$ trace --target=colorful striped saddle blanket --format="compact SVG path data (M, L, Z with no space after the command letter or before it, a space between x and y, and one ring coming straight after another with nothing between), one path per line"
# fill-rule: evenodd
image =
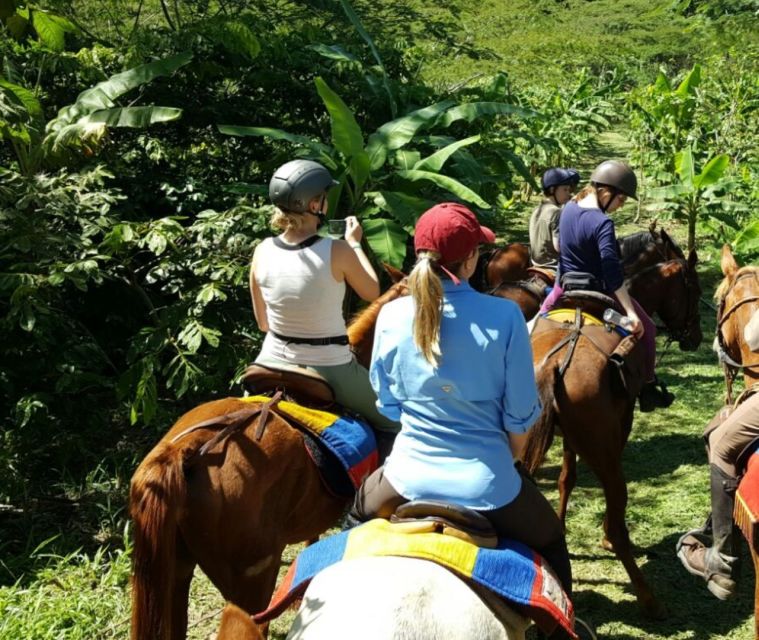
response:
M322 540L304 549L291 566L283 581L274 594L268 609L253 616L257 623L264 622L280 615L290 604L304 593L311 579L323 569L342 560L376 556L399 556L417 558L434 562L450 570L465 580L473 582L505 600L522 614L533 619L542 630L549 634L560 624L574 637L574 613L572 604L543 558L522 543L503 539L495 549L480 548L461 539L437 533L406 533L387 520L377 519Z
M752 548L759 551L759 447L748 459L745 472L737 489L734 510L734 520L741 530Z
M308 408L292 402L280 400L273 410L285 416L288 420L308 433L313 434L339 461L347 473L354 490L358 488L364 479L378 467L378 456L376 440L373 431L364 421L354 417L337 415L329 412ZM249 396L239 399L244 402L267 402L270 398L263 396Z

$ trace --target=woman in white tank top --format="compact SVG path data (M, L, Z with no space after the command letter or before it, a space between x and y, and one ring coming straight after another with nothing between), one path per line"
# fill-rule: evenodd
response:
M363 231L356 217L347 217L344 241L317 236L326 214L328 189L337 184L321 164L307 160L296 160L285 164L276 171L270 183L270 198L278 209L270 221L273 227L283 231L278 237L266 239L257 246L252 259L249 281L254 313L259 328L267 334L256 362L271 366L298 366L318 372L333 388L338 402L364 416L377 430L397 432L401 426L380 415L376 407L376 397L370 385L367 371L356 362L348 345L342 307L347 283L363 300L372 301L380 294L378 278L361 245Z

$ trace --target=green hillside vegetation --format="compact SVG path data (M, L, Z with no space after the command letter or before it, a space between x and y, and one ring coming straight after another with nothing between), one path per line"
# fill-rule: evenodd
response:
M754 263L759 252L759 24L756 0L482 0L378 0L192 0L0 0L0 407L0 638L128 638L130 533L125 506L129 480L138 463L179 415L201 402L238 392L236 378L258 351L262 338L250 314L247 267L255 245L270 234L266 185L274 168L296 155L324 162L342 185L332 192L331 213L360 216L374 259L407 268L413 258L407 250L415 220L432 202L462 200L498 231L500 242L524 240L540 174L551 165L577 166L585 178L600 160L625 158L637 171L643 197L617 214L620 234L646 229L653 219L700 255L703 343L696 353L667 349L659 370L678 398L670 410L637 416L624 461L630 492L628 522L640 566L670 613L665 621L642 619L621 564L598 546L604 504L597 481L583 466L570 508L567 534L577 581L577 611L607 639L747 639L753 636L750 558L736 600L720 604L680 566L672 551L679 533L700 523L708 508L707 476L700 431L721 404L724 383L711 348L715 314L711 297L720 279L719 249L727 241L742 264ZM218 627L219 595L202 577L193 585L190 638L208 638ZM561 454L556 445L538 480L553 502ZM273 637L285 637L287 619L275 623Z

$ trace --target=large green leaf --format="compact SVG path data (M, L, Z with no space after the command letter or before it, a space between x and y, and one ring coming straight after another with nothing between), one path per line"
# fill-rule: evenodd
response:
M421 214L434 205L433 201L422 198L402 192L384 191L373 193L366 193L367 197L373 198L374 203L383 210L391 214L409 233L413 232L416 222Z
M331 148L325 144L302 135L294 134L278 129L263 127L254 127L230 125L216 125L219 132L226 135L237 136L248 136L269 138L275 140L283 140L309 149L316 154L322 159L330 159L325 163L332 168L336 168L336 164L330 157Z
M732 244L737 253L743 255L759 252L759 221L755 220L749 224L737 234Z
M699 190L714 184L720 180L729 166L730 158L725 154L721 154L709 160L699 175L694 178L694 186Z
M385 262L399 269L402 268L405 259L408 234L395 220L381 219L363 219L362 224L364 236L373 252L380 262Z
M683 80L675 91L675 94L684 99L693 95L701 80L701 68L699 64L695 64L693 68Z
M673 185L669 185L650 189L646 194L651 198L659 200L675 200L684 195L691 193L691 189L681 184L677 184Z
M36 9L31 14L32 24L41 42L51 50L59 52L64 50L65 46L65 34L68 32L73 32L77 30L75 26L63 17L58 16Z
M190 62L193 56L191 52L184 52L173 56L135 67L124 72L112 76L108 79L79 94L74 104L70 105L59 110L57 117L48 124L48 129L52 130L71 124L83 116L101 109L109 109L115 106L113 100L129 91L158 77L168 75Z
M416 181L423 180L428 181L448 191L461 199L488 210L491 206L472 190L451 177L440 174L427 171L412 170L396 172L400 177L412 181Z
M692 189L694 185L695 170L692 149L689 145L675 155L675 169L683 184Z
M239 55L250 60L256 58L261 51L261 45L255 35L245 23L234 20L223 24L219 32L219 42L225 49L231 53Z
M43 111L42 106L33 91L19 85L12 83L1 77L0 78L0 90L4 90L6 94L11 96L17 103L21 104L33 119L39 119L43 117Z
M382 125L377 131L370 135L366 149L369 156L372 170L377 170L384 164L388 152L402 147L410 141L422 127L434 120L456 103L451 100L447 100L412 112Z
M349 164L349 170L354 186L354 196L358 200L370 173L370 164L368 155L362 150L352 157Z
M30 23L28 19L18 13L14 13L5 20L5 26L14 38L19 41L23 40L27 34L30 28Z
M450 157L453 154L461 148L476 143L481 139L481 135L475 135L450 144L421 160L416 163L413 168L417 170L426 170L439 172Z
M330 115L331 123L332 141L335 148L347 158L351 158L363 151L364 145L362 132L353 114L344 102L327 84L321 77L316 77L315 82L318 92Z
M499 102L477 102L460 104L448 110L440 120L439 125L446 127L459 120L465 120L470 123L479 118L486 115L516 115L522 117L533 117L538 114L531 110L511 104Z
M129 107L108 109L95 112L77 121L77 126L86 126L91 123L98 124L104 124L111 127L145 128L156 123L172 121L181 117L182 109L157 106L145 106L143 107Z
M306 47L329 59L338 60L338 61L356 63L360 61L358 59L338 45L327 45L319 43Z

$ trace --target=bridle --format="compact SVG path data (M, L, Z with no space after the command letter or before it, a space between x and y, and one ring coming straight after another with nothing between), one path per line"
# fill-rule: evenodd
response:
M647 268L633 276L635 279L650 271L661 270L664 264L677 263L681 265L680 274L683 280L685 295L685 303L683 307L685 310L685 317L681 327L672 328L665 325L664 326L656 325L657 332L666 334L667 338L665 343L664 350L666 351L672 342L679 341L683 341L689 337L691 333L693 321L698 315L698 305L700 296L692 292L693 287L693 283L689 276L690 268L687 260L682 258L674 258L661 262Z
M741 369L759 369L759 362L747 364L737 361L728 354L728 346L725 341L722 329L727 320L742 306L759 300L759 295L745 296L729 307L725 309L728 296L740 280L751 277L759 282L759 273L755 270L750 270L739 275L734 279L721 299L718 311L716 331L718 360L722 364L724 372L728 404L732 404L732 385Z

